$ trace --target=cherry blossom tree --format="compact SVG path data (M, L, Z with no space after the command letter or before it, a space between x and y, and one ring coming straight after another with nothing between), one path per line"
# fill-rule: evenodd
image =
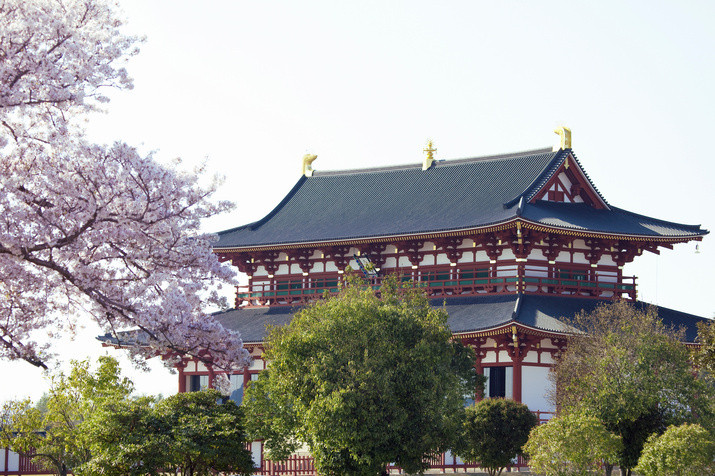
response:
M80 316L89 315L119 342L126 339L128 329L138 329L134 335L143 345L130 348L137 363L150 355L195 356L224 369L245 363L247 357L238 334L223 329L204 309L220 302L215 286L232 283L234 273L211 253L212 236L200 233L200 221L231 208L229 203L210 201L216 182L203 186L201 169L189 174L159 163L151 154L143 156L127 144L97 145L86 140L82 127L89 111L101 108L108 88L130 89L133 84L124 67L127 60L137 52L142 39L124 33L116 2L101 0L0 0L0 253L0 357L25 360L43 368L51 355L49 345L40 343L43 334L71 331Z

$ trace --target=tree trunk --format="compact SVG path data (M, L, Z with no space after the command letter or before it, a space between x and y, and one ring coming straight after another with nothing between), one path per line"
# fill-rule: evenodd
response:
M612 474L613 469L614 465L612 464L605 463L604 466L605 472L605 476L611 476Z

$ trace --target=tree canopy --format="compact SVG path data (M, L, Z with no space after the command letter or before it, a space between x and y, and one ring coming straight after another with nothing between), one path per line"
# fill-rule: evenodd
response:
M124 401L133 392L133 384L125 378L121 377L117 360L107 357L100 357L97 369L92 371L88 362L73 362L73 367L69 375L59 374L52 378L49 392L38 407L34 407L29 400L5 402L0 417L0 447L7 447L19 453L34 454L33 459L42 466L52 470L55 474L66 475L91 459L90 447L92 442L84 430L85 423L109 402Z
M686 422L699 422L711 429L713 424L713 386L711 380L694 372L689 351L680 341L683 334L665 327L653 308L641 311L623 301L599 307L590 314L582 313L576 316L572 324L583 332L570 337L567 350L557 363L552 374L556 380L556 402L562 413L581 412L597 417L607 429L621 437L623 446L618 459L619 466L628 470L636 465L644 443L650 434L663 432L668 425Z
M94 371L88 362L75 362L69 375L59 374L52 378L49 393L34 407L29 400L7 402L1 407L0 420L0 448L7 447L17 452L31 455L34 461L54 474L64 476L70 473L80 476L100 474L111 476L177 474L184 476L209 476L218 472L249 475L253 469L251 454L244 448L247 442L242 410L232 401L223 402L217 390L177 394L164 399L153 397L133 397L133 382L121 377L117 361L110 357L101 357Z
M120 339L119 331L138 327L142 332L142 346L132 349L137 361L158 352L167 355L189 354L224 368L246 362L239 336L222 328L204 309L204 305L222 302L214 291L216 284L232 282L233 271L219 263L210 246L212 237L199 232L200 220L229 209L230 204L209 201L217 183L200 186L201 169L189 174L159 163L151 154L142 156L128 144L99 145L87 141L81 126L88 112L100 108L108 88L130 89L133 83L125 68L128 58L137 53L141 39L124 33L116 2L109 0L8 0L0 3L0 175L0 295L0 358L21 359L45 368L49 346L37 343L37 329L56 333L71 330L77 315L91 314L105 331Z
M715 377L715 321L706 322L702 322L698 323L698 341L701 347L697 357L697 361L701 368Z
M186 476L207 476L221 473L249 475L253 472L253 464L250 452L245 448L246 440L242 410L232 401L222 402L220 393L214 389L198 392L180 393L158 401L148 398L111 403L103 407L90 421L85 430L87 437L92 441L91 448L92 457L80 470L80 474L101 474L106 476L145 475L157 475L169 472Z
M456 450L456 454L466 461L478 461L482 467L486 469L490 476L500 475L505 467L511 464L512 460L522 453L522 447L528 440L530 431L538 424L538 418L531 412L527 406L521 403L500 398L493 398L479 401L465 410L465 417Z
M524 449L529 458L529 466L532 471L545 476L586 476L600 469L605 461L614 461L618 456L621 446L620 437L610 433L596 417L583 414L573 413L553 418L545 424L537 427L532 430Z
M636 469L642 476L673 476L714 474L715 470L715 439L712 434L699 425L687 423L679 426L671 426L661 435L651 435L645 444Z
M250 436L264 439L269 459L282 460L305 443L313 456L319 474L345 474L378 475L391 463L395 463L408 472L417 472L425 468L425 459L436 452L447 449L458 428L458 416L463 410L464 394L475 394L477 380L471 350L452 340L445 311L432 309L422 291L404 288L394 278L386 280L378 296L370 289L353 280L335 297L322 300L300 311L287 326L270 329L265 358L270 364L248 388L244 399Z

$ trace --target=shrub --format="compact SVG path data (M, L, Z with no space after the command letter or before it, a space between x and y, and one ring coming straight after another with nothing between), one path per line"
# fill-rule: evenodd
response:
M620 437L608 432L597 418L583 414L570 414L554 418L547 423L533 429L524 448L529 458L529 465L532 471L547 476L584 476L593 471L599 470L604 461L612 461L616 459L621 448Z
M647 440L635 470L645 476L678 476L688 474L713 474L715 470L715 441L710 433L698 424L685 424L678 426L671 426L661 435L653 435Z

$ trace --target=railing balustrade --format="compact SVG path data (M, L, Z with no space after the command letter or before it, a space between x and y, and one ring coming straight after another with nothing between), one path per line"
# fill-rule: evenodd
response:
M636 299L636 276L622 277L618 281L615 275L604 276L597 274L590 278L587 270L568 270L560 269L549 273L546 268L534 266L520 266L514 265L501 267L496 271L480 268L455 269L433 269L417 272L401 277L406 281L414 281L416 285L424 287L430 297L466 296L471 295L524 293L550 295L569 295L598 298L619 298ZM338 293L342 280L336 277L316 276L318 277L297 277L290 279L276 279L269 281L260 281L258 277L250 285L238 287L236 305L249 307L305 305L325 295L333 295ZM384 277L365 278L365 285L378 291Z

